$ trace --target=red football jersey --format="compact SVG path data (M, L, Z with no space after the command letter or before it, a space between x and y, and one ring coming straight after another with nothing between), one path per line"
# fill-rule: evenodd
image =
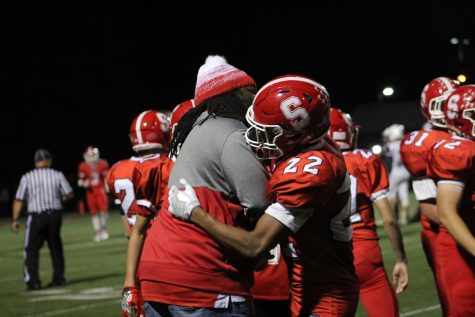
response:
M99 159L96 163L92 164L88 163L84 161L80 163L78 170L78 175L81 180L88 182L89 186L88 188L99 187L104 187L105 183L105 178L109 169L109 165L107 161L103 159Z
M168 181L174 162L168 156L161 154L157 154L152 156L141 159L135 166L132 180L135 191L136 204L132 205L128 215L132 215L136 214L144 216L148 216L158 211L161 207L164 196L167 197L168 191Z
M453 137L444 140L435 145L433 150L430 154L428 168L428 176L439 182L453 182L465 185L461 204L458 210L459 214L473 234L475 234L475 141L458 137ZM440 230L446 230L442 224Z
M128 212L135 200L135 191L133 185L133 175L134 169L138 162L139 162L140 158L136 157L132 157L132 158L125 160L120 161L113 165L108 172L106 178L107 182L110 192L116 200L116 204L120 204L123 211L125 215L128 215Z
M318 303L314 301L311 308L305 299L315 293L315 298L333 293L357 292L359 283L354 271L351 237L350 208L350 182L342 155L338 150L327 143L320 147L316 147L286 159L277 166L268 184L268 193L274 203L265 211L280 221L293 231L288 238L288 243L284 251L291 274L292 313L299 312L305 305L305 309L312 309Z
M254 273L254 277L255 281L251 291L254 299L269 300L289 300L289 286L287 266L283 258L280 245L278 245L270 251L274 257L268 261L267 266L262 270Z
M388 174L381 159L370 151L359 149L353 151L344 153L344 158L351 180L351 194L352 198L351 209L351 220L353 227L353 240L371 240L378 239L374 215L373 202L379 198L385 197L389 187Z
M413 178L422 178L427 176L426 170L429 154L435 144L443 139L450 137L450 134L444 131L436 130L418 130L406 134L401 141L400 146L401 159L404 165Z

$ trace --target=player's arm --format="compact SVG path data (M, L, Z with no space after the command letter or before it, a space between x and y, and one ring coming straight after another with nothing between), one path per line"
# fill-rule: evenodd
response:
M18 233L19 227L19 221L18 223L19 216L24 205L23 201L16 199L15 199L13 203L12 210L12 220L11 229L14 233Z
M253 231L248 231L221 223L206 212L201 206L192 187L183 179L179 181L185 186L185 190L181 191L176 187L172 186L169 193L170 211L176 217L193 222L204 230L220 244L237 252L247 258L254 259L258 259L265 256L267 251L274 247L281 238L289 233L284 225L274 218L266 214L260 217Z
M141 317L145 316L143 309L143 298L140 289L136 280L138 264L140 259L147 230L151 218L141 216L137 216L136 222L131 234L128 244L126 259L126 265L124 286L122 296L122 316L135 317Z
M382 197L374 201L374 203L378 210L382 220L385 233L388 237L397 260L393 272L393 284L395 285L397 294L401 293L408 285L408 274L407 259L404 247L401 231L396 221L387 197Z
M265 256L268 250L272 249L276 245L280 238L288 233L286 227L276 219L266 214L262 215L255 226L254 230L248 231L221 223L211 216L199 206L192 209L190 220L192 222L200 227L213 237L218 243L235 251L247 258L254 259Z
M136 221L129 239L127 250L126 261L126 265L124 287L129 287L136 286L136 273L142 250L147 231L150 221L151 217L146 217L139 215L137 215Z
M462 199L464 187L460 185L453 183L439 182L437 186L437 207L441 223L444 225L452 236L462 247L475 256L475 239L466 225L458 213L458 207Z

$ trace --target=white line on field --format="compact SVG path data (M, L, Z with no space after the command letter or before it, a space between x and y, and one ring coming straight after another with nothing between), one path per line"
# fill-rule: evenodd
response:
M63 309L51 311L39 314L33 315L23 316L26 317L42 317L60 315L65 314L69 316L70 316L70 313L94 308L100 306L112 304L117 304L121 302L116 299L115 299L112 301L107 301L95 304L77 306L69 309Z
M436 305L430 306L423 308L408 312L402 314L399 316L403 317L416 315L425 312L435 310L440 308L440 305L438 304Z

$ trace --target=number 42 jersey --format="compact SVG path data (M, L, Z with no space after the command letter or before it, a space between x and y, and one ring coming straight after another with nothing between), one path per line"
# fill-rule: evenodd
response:
M388 174L381 159L370 151L361 149L345 152L344 157L347 168L350 174L352 202L351 203L351 220L353 227L353 240L378 240L374 214L373 202L386 196L389 187Z

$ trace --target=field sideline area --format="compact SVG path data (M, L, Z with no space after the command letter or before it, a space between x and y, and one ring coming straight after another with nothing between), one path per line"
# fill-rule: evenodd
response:
M114 210L110 213L109 230L111 237L108 241L94 242L90 216L80 216L76 213L65 214L62 230L62 234L65 253L67 286L27 292L22 276L23 264L22 251L23 247L25 218L21 218L21 228L19 234L13 234L10 230L9 218L0 220L0 238L2 242L0 249L1 284L0 297L1 316L29 317L68 316L80 317L87 316L120 316L120 304L126 247L127 242L123 235L118 211ZM409 259L410 279L409 287L399 298L401 316L436 317L441 315L432 275L424 257L419 238L420 223L412 223L402 228L406 250ZM43 246L40 258L40 275L44 286L51 281L51 266L48 247ZM380 243L388 272L391 272L394 259L389 243L384 234L380 232ZM360 305L356 316L367 316Z

